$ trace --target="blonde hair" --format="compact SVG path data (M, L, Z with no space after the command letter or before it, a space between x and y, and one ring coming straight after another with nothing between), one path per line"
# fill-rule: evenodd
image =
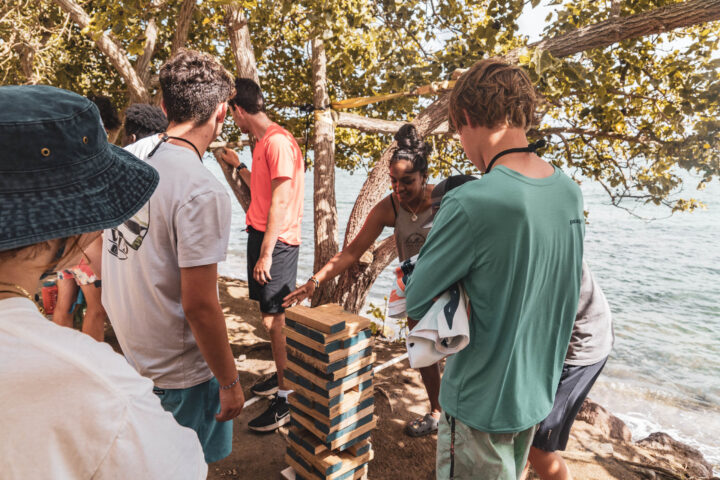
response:
M529 76L521 67L509 64L498 58L490 58L477 63L459 78L451 93L448 111L450 124L456 131L466 125L477 127L494 128L501 125L528 130L535 122L535 110L537 102L537 96Z

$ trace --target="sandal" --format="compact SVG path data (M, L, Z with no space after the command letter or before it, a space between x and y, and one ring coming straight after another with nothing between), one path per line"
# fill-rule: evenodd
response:
M438 431L438 420L433 417L431 413L427 413L424 417L413 420L407 423L405 429L406 434L412 437L418 437L427 435Z

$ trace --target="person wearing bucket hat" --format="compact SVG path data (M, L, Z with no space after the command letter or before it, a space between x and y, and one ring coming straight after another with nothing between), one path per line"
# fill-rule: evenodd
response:
M49 86L0 86L0 143L4 152L0 160L0 353L0 430L0 468L3 478L88 478L102 477L143 478L204 478L208 470L195 432L179 425L162 407L152 391L153 383L137 374L120 355L86 335L54 324L42 315L32 296L44 271L55 271L77 262L80 253L102 229L112 227L130 218L145 204L158 184L158 173L126 151L109 144L96 107L85 97Z
M182 49L160 69L162 105L169 123L164 134L148 136L125 148L156 168L160 175L159 186L146 206L131 219L119 226L104 232L103 265L103 302L122 349L131 365L154 382L156 394L165 408L173 414L180 424L195 429L209 464L228 456L232 449L232 419L239 415L244 404L244 397L218 297L217 280L217 263L225 259L231 224L231 199L224 187L202 163L202 153L221 132L227 109L226 102L233 93L233 79L214 57L200 52Z

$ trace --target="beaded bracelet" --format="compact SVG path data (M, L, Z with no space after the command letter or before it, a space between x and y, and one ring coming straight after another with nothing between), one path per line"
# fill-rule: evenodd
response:
M314 275L310 277L309 281L312 281L314 284L316 289L319 288L320 283L317 278Z
M239 374L238 374L236 378L233 382L229 384L224 386L220 385L219 388L222 390L228 390L235 386L237 384L238 384L240 379Z

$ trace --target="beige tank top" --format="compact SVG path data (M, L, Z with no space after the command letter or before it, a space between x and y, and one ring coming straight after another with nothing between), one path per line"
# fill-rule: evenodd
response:
M432 208L429 208L422 212L418 212L416 221L412 221L412 214L395 202L394 198L390 194L390 200L395 213L395 217L394 234L398 253L398 257L401 262L406 260L419 253L431 228L423 226L428 225L432 212Z

